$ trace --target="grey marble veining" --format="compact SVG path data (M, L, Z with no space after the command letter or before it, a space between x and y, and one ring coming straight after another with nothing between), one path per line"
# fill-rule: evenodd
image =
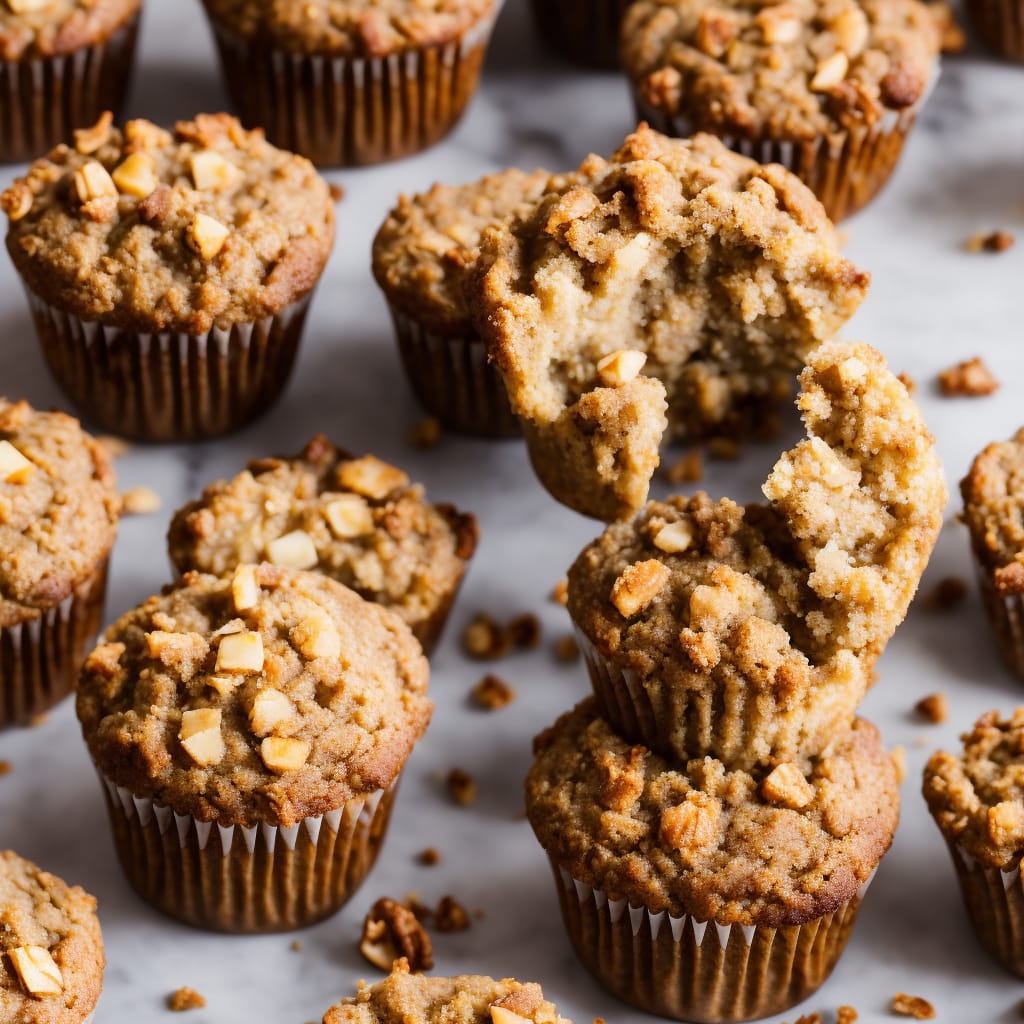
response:
M588 692L582 667L556 664L548 643L569 629L565 612L545 600L552 585L597 527L554 504L536 484L521 446L446 439L434 452L414 452L402 439L419 414L403 382L387 314L369 273L370 238L398 192L425 189L435 178L456 183L511 163L565 170L591 150L609 153L632 125L626 85L615 75L579 72L538 50L521 0L507 0L481 93L455 135L433 151L396 165L328 175L345 186L337 246L316 299L299 364L286 396L264 419L226 441L189 447L136 448L117 465L123 488L146 483L164 499L162 513L124 521L116 551L108 611L111 618L158 588L170 576L162 539L169 513L212 479L235 472L249 456L295 449L317 429L347 446L399 461L436 496L478 513L484 539L433 669L434 723L405 772L391 834L376 872L341 915L301 934L302 952L289 950L290 937L231 938L202 934L166 921L130 893L114 861L101 800L68 703L38 730L0 734L0 755L14 770L0 781L0 846L10 846L98 895L110 963L97 1023L162 1020L165 994L186 983L203 992L210 1005L186 1018L194 1024L313 1021L360 977L376 977L354 948L363 914L375 897L417 891L430 902L449 892L486 913L469 932L437 937L437 970L539 979L564 1013L585 1024L598 1014L611 1022L640 1022L641 1016L604 994L576 962L564 938L546 861L519 815L531 736ZM872 342L920 383L919 397L954 486L984 442L1008 435L1024 422L1019 390L1024 379L1024 71L976 55L948 62L893 182L871 209L846 224L849 257L874 273L871 295L845 334ZM802 1010L853 1003L867 1022L887 1021L886 1002L898 990L920 993L936 1002L943 1020L976 1022L1014 1020L1021 987L988 961L970 934L944 849L918 795L925 756L990 707L1010 708L1024 692L997 661L974 593L961 611L942 617L915 609L879 664L880 680L863 707L892 744L906 744L910 768L897 843L878 874L850 946L831 981ZM195 0L147 0L140 67L129 112L165 122L227 105L205 23ZM499 616L539 608L547 632L544 649L498 666L520 695L510 708L491 716L469 710L464 696L482 672L458 653L458 629L480 608ZM37 350L20 288L5 257L0 262L0 392L42 405L63 404ZM934 389L936 371L974 353L983 355L1005 386L985 401L943 400ZM779 444L750 445L739 464L711 464L704 487L749 500L778 453ZM924 583L971 572L964 530L950 521ZM436 777L457 763L479 779L480 801L468 811L450 806ZM977 230L1010 229L1022 241L1000 256L965 254L961 243ZM953 715L943 727L923 727L909 712L917 698L939 689L949 693ZM420 868L413 855L428 844L442 850L441 866Z

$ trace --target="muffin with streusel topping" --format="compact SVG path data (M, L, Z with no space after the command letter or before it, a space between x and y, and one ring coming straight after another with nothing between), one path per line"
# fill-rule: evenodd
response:
M296 354L308 304L332 248L334 231L333 205L327 185L306 159L270 146L259 131L247 132L228 115L201 115L168 131L141 119L115 130L107 119L76 134L74 144L58 146L1 196L9 220L6 246L24 284L44 352L55 378L87 418L111 432L153 441L190 440L219 435L239 427L266 411L285 386Z

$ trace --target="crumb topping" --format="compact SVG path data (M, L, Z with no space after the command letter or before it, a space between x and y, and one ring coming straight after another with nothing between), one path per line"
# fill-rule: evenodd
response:
M974 460L968 473L960 485L964 505L963 518L968 527L974 552L983 567L994 573L997 589L1004 593L1024 593L1024 427L1009 440L989 444Z
M138 11L141 0L47 0L43 3L26 0L0 0L0 60L7 61L29 60L63 55L106 40Z

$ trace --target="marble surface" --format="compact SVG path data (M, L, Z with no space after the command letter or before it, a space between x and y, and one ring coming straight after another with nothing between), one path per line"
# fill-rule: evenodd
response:
M455 183L510 164L567 169L589 150L612 151L632 123L627 91L618 76L580 72L543 55L531 33L524 0L508 0L480 95L454 136L431 152L392 166L329 175L348 191L339 211L338 243L316 301L296 374L282 402L257 424L226 441L190 447L136 448L117 464L122 488L145 483L161 495L165 507L155 515L125 520L114 556L109 612L111 618L157 589L169 576L162 538L170 512L212 479L232 473L250 456L297 449L313 431L324 430L347 446L399 461L435 495L478 513L483 542L433 667L434 723L407 768L389 840L375 873L344 912L301 935L302 952L290 950L291 936L228 938L194 932L163 919L132 895L114 861L100 794L67 702L40 728L0 735L0 757L13 767L0 781L0 841L97 894L110 962L96 1022L161 1020L167 993L187 983L209 999L189 1022L312 1022L361 977L377 976L355 950L362 916L374 898L416 890L429 902L447 893L487 913L469 931L436 938L437 970L539 979L564 1013L585 1024L598 1015L620 1024L642 1017L605 994L577 964L562 931L546 862L520 814L531 736L588 692L582 665L558 665L549 645L568 628L566 615L546 595L596 527L553 503L535 482L520 444L485 444L449 438L426 454L409 449L403 435L420 414L403 381L384 305L369 275L371 234L400 190L419 190L438 178ZM912 376L953 485L985 442L1007 436L1024 421L1018 389L1024 375L1021 293L1024 288L1024 72L973 54L948 62L894 181L878 202L847 225L850 257L875 275L870 297L845 334L872 342ZM825 1011L852 1002L867 1022L887 1020L887 1000L898 990L932 998L945 1021L1015 1021L1022 988L985 958L968 929L947 855L919 797L920 770L929 752L990 707L1011 708L1024 692L995 657L974 589L962 607L944 616L914 608L879 664L880 680L863 707L891 744L906 744L909 764L901 829L869 895L854 937L831 981L801 1009ZM195 0L149 0L130 113L166 121L227 106L207 30ZM545 627L544 647L497 666L520 694L508 709L489 716L468 708L465 694L482 672L458 651L459 629L480 608L500 617L538 609ZM0 259L0 393L42 405L63 403L37 351L22 294L6 258ZM982 354L1005 385L993 398L942 400L933 383L940 368L977 353ZM711 464L704 485L711 492L749 500L780 449L776 444L750 446L738 464ZM971 572L966 539L951 498L946 527L924 583ZM438 777L456 764L477 776L480 797L470 810L450 805ZM962 242L976 232L998 227L1018 233L1022 242L1003 255L967 255ZM915 700L938 689L949 694L953 716L945 726L925 726L910 713ZM419 867L413 855L432 844L443 853L439 867Z

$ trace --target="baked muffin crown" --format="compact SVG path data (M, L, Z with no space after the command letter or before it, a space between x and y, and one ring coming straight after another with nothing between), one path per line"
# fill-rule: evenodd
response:
M13 61L61 56L105 40L140 9L141 0L54 0L42 5L19 3L14 0L4 0L0 5L0 60Z

